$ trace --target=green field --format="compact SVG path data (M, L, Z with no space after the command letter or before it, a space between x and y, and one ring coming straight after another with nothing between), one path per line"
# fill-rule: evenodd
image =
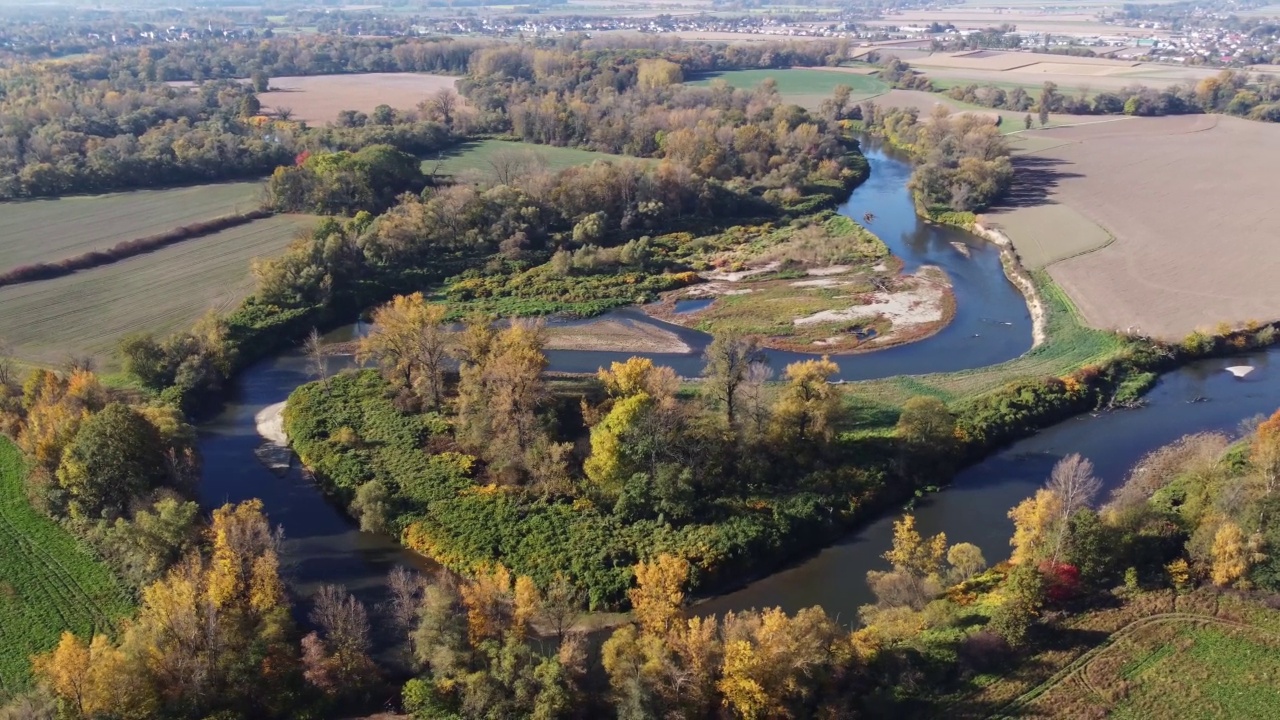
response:
M42 262L52 262L88 252L109 248L117 243L158 234L192 223L252 210L258 207L262 183L252 182L214 184L162 190L144 190L95 196L77 196L0 203L0 272L19 266Z
M1114 236L1073 209L1061 203L1018 207L983 216L984 223L1001 230L1011 239L1024 266L1034 270L1042 269L1054 263L1100 249L1114 241Z
M123 261L53 279L0 288L0 335L13 344L18 358L34 362L58 363L72 353L91 355L108 367L118 339L133 332L146 331L162 334L186 328L209 309L229 310L252 290L251 258L277 256L293 239L297 230L313 221L309 216L275 216L167 247Z
M116 620L131 609L125 594L108 568L93 558L73 536L29 506L23 485L24 467L19 449L8 439L0 435L0 698L22 690L29 682L29 656L52 648L63 630L71 630L83 636L112 629Z
M776 82L778 91L784 100L814 109L821 101L831 97L836 86L845 85L851 88L855 97L876 95L889 89L885 83L873 76L835 70L791 69L770 70L743 70L708 73L688 80L689 84L702 86L710 84L713 80L722 79L732 87L744 89L753 89L766 79L771 78Z
M481 179L492 180L502 164L510 165L514 162L522 172L538 168L556 171L575 166L589 164L597 160L619 160L630 159L622 156L573 148L491 139L464 143L422 161L422 171L462 177L475 172Z

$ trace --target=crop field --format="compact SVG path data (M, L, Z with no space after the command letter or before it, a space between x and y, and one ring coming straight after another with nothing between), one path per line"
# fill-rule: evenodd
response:
M970 84L993 84L1007 88L1016 86L1040 88L1046 80L1056 83L1062 93L1091 95L1101 91L1114 91L1132 85L1144 85L1158 89L1181 83L1193 83L1217 73L1213 68L1201 68L1096 57L1079 57L1021 52L985 51L954 53L936 53L904 59L935 82L938 87Z
M259 181L204 185L162 190L145 190L94 196L77 196L0 203L0 273L17 266L41 262L52 262L91 251L105 249L121 242L158 234L185 225L259 208L262 185Z
M29 506L23 485L24 467L19 449L9 440L0 435L0 699L22 690L30 681L30 656L53 648L64 629L84 636L113 629L115 621L130 610L128 599L108 568L92 557L68 532Z
M276 255L288 245L299 228L311 222L309 216L275 216L144 254L119 262L53 279L0 288L0 335L14 345L16 356L29 362L60 363L70 353L95 356L104 366L110 362L117 341L125 335L142 331L164 333L187 327L210 308L227 310L253 290L250 268L251 258Z
M334 121L342 110L353 110L368 113L379 105L385 104L399 110L412 110L421 102L441 89L454 87L457 77L418 73L371 73L291 77L274 77L270 79L269 92L257 94L265 111L273 112L285 107L292 111L292 119L318 125Z
M769 77L777 83L777 90L784 100L810 108L815 108L824 100L831 97L837 85L851 86L854 97L875 95L889 90L887 85L878 79L867 74L846 69L805 69L795 68L776 70L745 70L710 73L688 79L688 83L694 85L709 85L714 79L722 79L734 88L753 89Z
M514 168L517 173L539 168L555 171L579 165L586 165L598 160L637 160L622 156L573 148L491 139L465 143L442 153L439 157L423 159L422 168L426 173L436 172L462 178L470 173L483 180L493 180L499 166Z
M1012 240L1023 265L1032 270L1042 269L1054 263L1100 249L1111 243L1114 238L1102 228L1069 206L1058 204L1006 208L981 216L981 223L1000 230ZM1019 189L1015 179L1014 193Z
M1276 172L1273 155L1259 150L1280 141L1280 128L1219 115L1135 119L1027 132L1019 136L1051 140L1057 144L1018 155L1020 165L1031 162L1037 189L1018 198L1017 207L1064 205L1116 238L1102 249L1055 263L1047 271L1066 292L1092 327L1127 330L1178 340L1196 328L1280 319L1280 296L1274 292L1274 268L1280 265L1280 247L1274 241L1275 210L1258 196L1256 189ZM1053 214L1019 224L1018 232L1048 241L1051 255L1068 254L1078 242L1061 229L1052 227Z

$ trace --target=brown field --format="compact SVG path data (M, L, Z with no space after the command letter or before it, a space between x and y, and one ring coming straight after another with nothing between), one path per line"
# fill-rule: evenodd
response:
M368 74L356 74L270 78L270 92L257 94L265 111L274 111L284 107L293 111L293 119L314 124L322 124L334 121L342 110L353 110L368 113L383 103L399 110L410 110L427 97L443 88L454 88L457 77L419 73L372 73Z
M1112 91L1135 85L1143 85L1159 89L1178 84L1194 83L1217 74L1218 69L1146 62L1127 61L1108 58L1088 58L1021 52L987 51L969 51L957 53L931 53L902 58L932 79L951 82L992 83L1002 85L1038 86L1047 81L1055 82L1066 92L1074 92L1080 89L1095 91Z
M1134 330L1170 339L1222 322L1280 319L1280 296L1274 290L1275 267L1280 267L1280 248L1272 232L1280 213L1267 199L1265 187L1276 174L1280 128L1229 117L1201 115L1102 122L1022 133L1028 140L1051 139L1057 144L1019 154L1018 190L1010 201L1017 207L1064 205L1116 238L1113 243L1097 251L1054 264L1048 269L1093 327ZM1047 256L1072 254L1072 247L1053 247L1055 235L1069 244L1078 242L1047 216L1014 232L1037 233Z

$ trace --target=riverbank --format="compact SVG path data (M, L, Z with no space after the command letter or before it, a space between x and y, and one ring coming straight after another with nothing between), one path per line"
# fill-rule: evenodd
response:
M1040 293L1032 277L1022 265L1012 241L1002 232L993 228L988 228L976 222L971 228L971 232L988 240L1000 248L1003 268L1006 276L1019 290L1023 295L1032 319L1033 337L1033 348L1041 346L1047 339L1047 319L1045 305Z

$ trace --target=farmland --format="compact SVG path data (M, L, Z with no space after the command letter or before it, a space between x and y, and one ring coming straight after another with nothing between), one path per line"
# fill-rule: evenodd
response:
M988 216L1005 226L1016 247L1044 264L1082 252L1092 244L1106 247L1052 264L1048 271L1094 327L1135 330L1167 339L1178 339L1197 328L1280 318L1280 301L1274 292L1271 269L1280 261L1280 251L1270 237L1275 215L1267 203L1258 201L1256 185L1274 174L1274 156L1258 149L1275 145L1276 128L1220 115L1132 119L1019 133L1031 145L1017 157L1023 192L1009 205ZM1060 212L1040 209L1055 206L1067 207L1073 217L1068 223ZM1089 222L1116 240L1106 245L1099 230L1084 231Z
M109 248L117 243L162 233L184 225L252 210L260 205L261 182L243 182L193 186L162 190L144 190L95 196L79 196L0 203L0 273L17 266L41 262L53 262L87 252Z
M493 139L488 139L464 143L440 154L439 158L428 158L422 162L423 172L436 172L461 178L470 173L486 180L492 180L498 165L512 165L524 170L540 167L552 171L556 171L575 166L589 164L597 160L624 160L622 156L579 149Z
M687 80L691 85L709 85L713 80L720 79L726 81L732 88L753 89L766 79L771 78L777 83L777 90L785 101L812 108L831 96L836 86L845 85L852 88L854 96L871 96L887 91L887 85L878 79L867 74L837 70L801 69L786 69L782 70L745 70L710 73Z
M297 229L311 221L306 216L275 216L108 265L59 278L0 289L0 335L13 344L18 358L34 362L59 362L69 353L91 355L103 362L109 361L117 341L123 336L143 330L162 334L187 327L210 308L227 310L252 290L250 259L278 254L292 239Z
M23 689L29 681L29 657L52 648L63 630L71 630L83 636L112 629L116 620L130 610L127 598L107 567L96 561L69 533L36 511L28 504L23 484L24 465L18 448L8 439L0 435L0 698Z
M371 73L271 78L268 92L258 94L259 100L265 110L271 113L285 107L292 111L292 119L313 124L323 124L334 121L342 110L352 110L368 113L379 105L386 104L397 110L411 110L428 97L442 89L453 88L457 77L417 73Z

